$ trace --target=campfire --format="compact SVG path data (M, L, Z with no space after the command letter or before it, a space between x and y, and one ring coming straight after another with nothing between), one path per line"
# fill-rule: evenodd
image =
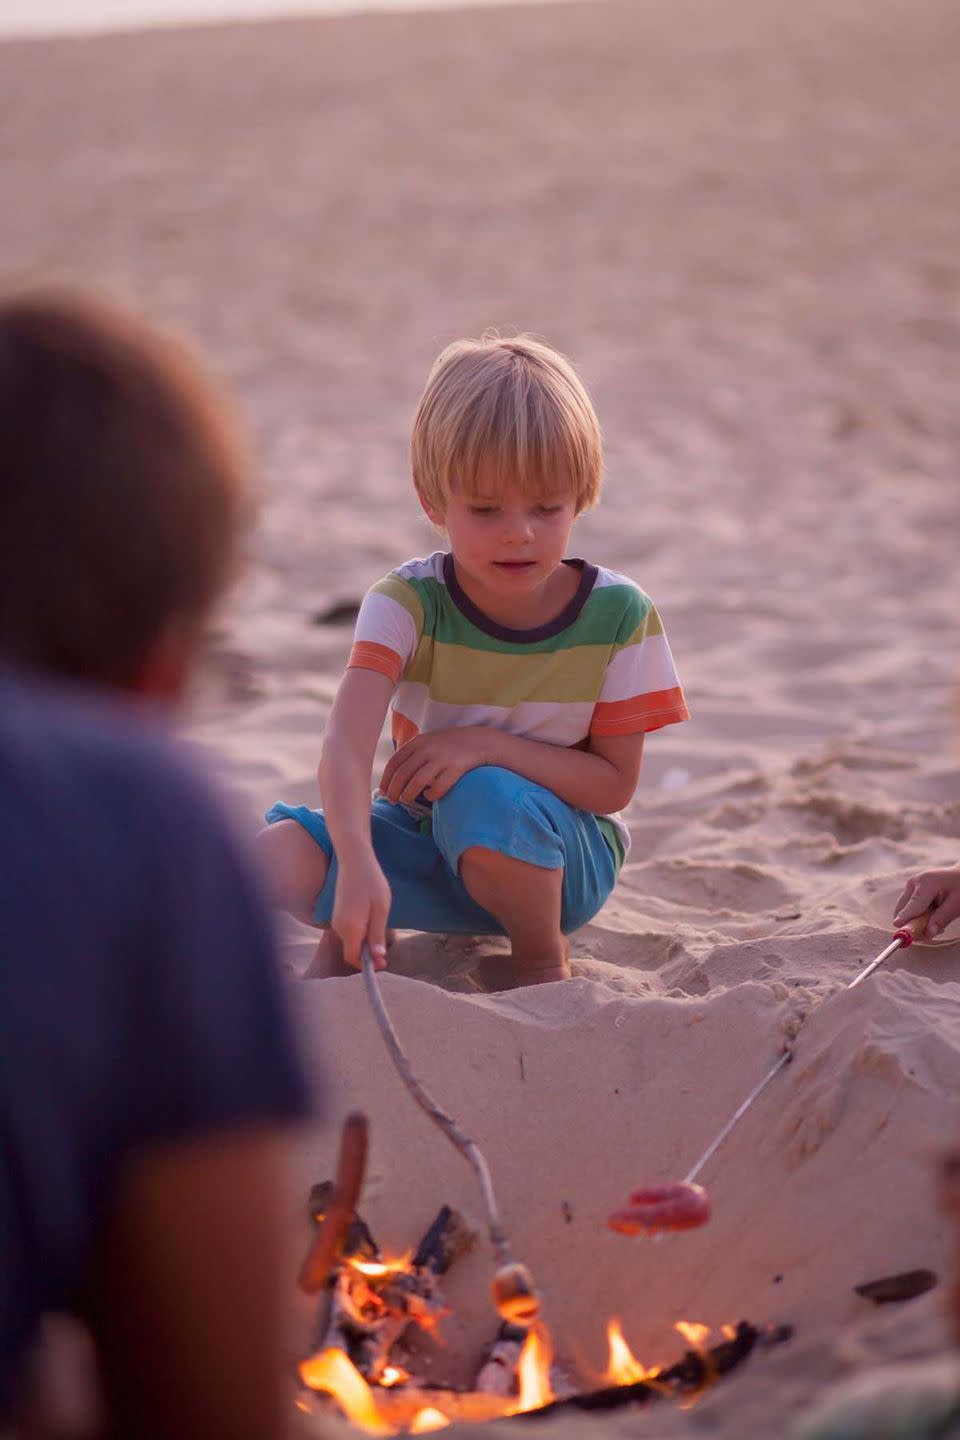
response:
M365 1222L355 1211L341 1218L338 1251L319 1297L315 1344L299 1368L300 1408L308 1413L338 1411L361 1430L377 1435L426 1433L456 1422L539 1416L561 1408L606 1409L625 1404L642 1404L667 1395L687 1402L744 1361L754 1348L787 1339L786 1329L761 1331L744 1321L712 1338L709 1327L681 1321L675 1326L687 1349L672 1366L644 1366L631 1352L617 1318L607 1321L609 1359L606 1371L586 1384L556 1367L548 1328L540 1321L526 1328L503 1321L490 1341L470 1389L438 1385L417 1374L417 1337L434 1336L449 1311L440 1287L441 1276L476 1243L476 1234L456 1211L443 1206L413 1253L396 1258L384 1257ZM314 1188L309 1208L315 1221L322 1230L338 1204L338 1187L330 1182Z

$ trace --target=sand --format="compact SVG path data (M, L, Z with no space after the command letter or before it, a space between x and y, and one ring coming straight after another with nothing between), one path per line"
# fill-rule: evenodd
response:
M539 1278L561 1358L585 1371L602 1365L605 1318L618 1313L634 1350L647 1362L677 1357L674 1320L791 1322L797 1336L684 1412L576 1421L576 1434L778 1435L830 1380L886 1357L944 1347L940 1292L876 1316L853 1284L917 1266L948 1272L953 1243L935 1202L935 1156L960 1130L960 943L909 950L849 995L842 989L887 941L893 901L910 872L957 860L960 806L955 494L960 270L953 110L960 82L957 18L949 0L680 0L333 19L0 47L0 262L8 276L57 270L109 285L191 335L236 388L256 436L265 497L246 579L226 611L191 731L233 786L245 825L274 798L311 799L319 741L350 639L350 625L315 623L333 601L353 601L392 564L437 544L412 501L404 457L410 416L429 361L446 339L493 325L530 328L569 352L592 389L608 441L606 498L580 525L574 550L634 575L661 607L695 718L651 738L630 819L634 848L616 895L573 943L575 980L533 992L496 992L500 945L402 936L383 990L418 1072L488 1153L513 1246ZM385 1247L412 1244L442 1200L480 1216L470 1172L397 1087L356 980L290 982L311 1062L327 1076L327 1115L304 1152L300 1184L330 1173L340 1118L358 1104L371 1116L374 1149L362 1209ZM797 1055L704 1173L716 1211L706 1230L652 1246L608 1233L603 1219L635 1185L681 1175L790 1035ZM468 1374L492 1328L484 1247L452 1272L444 1373ZM290 970L303 967L310 938L289 934ZM571 1422L549 1421L540 1434L573 1434Z

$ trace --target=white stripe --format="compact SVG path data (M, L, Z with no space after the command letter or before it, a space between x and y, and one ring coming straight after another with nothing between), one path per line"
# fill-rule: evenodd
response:
M404 681L396 688L395 707L423 732L473 725L481 725L543 742L567 747L578 743L588 735L594 706L592 701L559 703L523 701L512 707L443 703L431 700L426 684Z
M423 580L432 578L444 584L443 570L444 552L437 550L427 557L421 558L413 558L390 573L404 580Z
M617 652L608 665L598 701L605 703L622 701L653 692L672 689L680 683L668 642L662 633L644 639Z
M603 567L597 567L598 572L594 586L594 590L618 585L627 587L640 595L646 605L652 604L650 598L637 583L627 576Z
M364 598L358 615L353 642L364 642L382 645L395 652L400 658L402 671L413 655L418 638L415 622L407 609L396 600L379 592L371 591Z

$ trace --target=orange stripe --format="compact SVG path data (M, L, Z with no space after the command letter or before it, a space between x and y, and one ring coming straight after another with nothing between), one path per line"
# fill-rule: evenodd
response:
M593 735L617 735L652 731L669 724L684 721L690 717L680 686L666 690L649 693L615 702L598 702L594 708L590 729Z
M394 709L391 718L391 733L394 746L398 748L410 740L416 737L420 732L415 723L410 720L398 710Z
M402 670L402 661L400 656L389 647L371 641L358 641L353 646L346 667L363 668L383 674L396 684L399 680Z

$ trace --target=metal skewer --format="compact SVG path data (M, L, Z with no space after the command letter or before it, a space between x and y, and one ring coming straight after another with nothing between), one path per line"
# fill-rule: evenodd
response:
M687 1183L692 1183L703 1168L738 1123L775 1077L793 1058L793 1048L790 1044L738 1108L683 1179ZM892 940L883 951L860 972L844 989L848 991L858 986L882 964L900 948L906 948L924 933L927 916L923 916L909 923L913 928L905 927L896 931Z
M682 1186L692 1186L703 1169L725 1141L736 1126L777 1075L793 1058L793 1045L788 1045L783 1052L720 1130L679 1183ZM927 912L896 931L891 942L844 989L848 991L858 986L899 949L906 948L924 935L929 916ZM653 1244L662 1240L663 1230L652 1236ZM703 1187L697 1187L698 1194L704 1199ZM708 1203L703 1220L710 1214ZM692 1223L704 1223L700 1220Z

